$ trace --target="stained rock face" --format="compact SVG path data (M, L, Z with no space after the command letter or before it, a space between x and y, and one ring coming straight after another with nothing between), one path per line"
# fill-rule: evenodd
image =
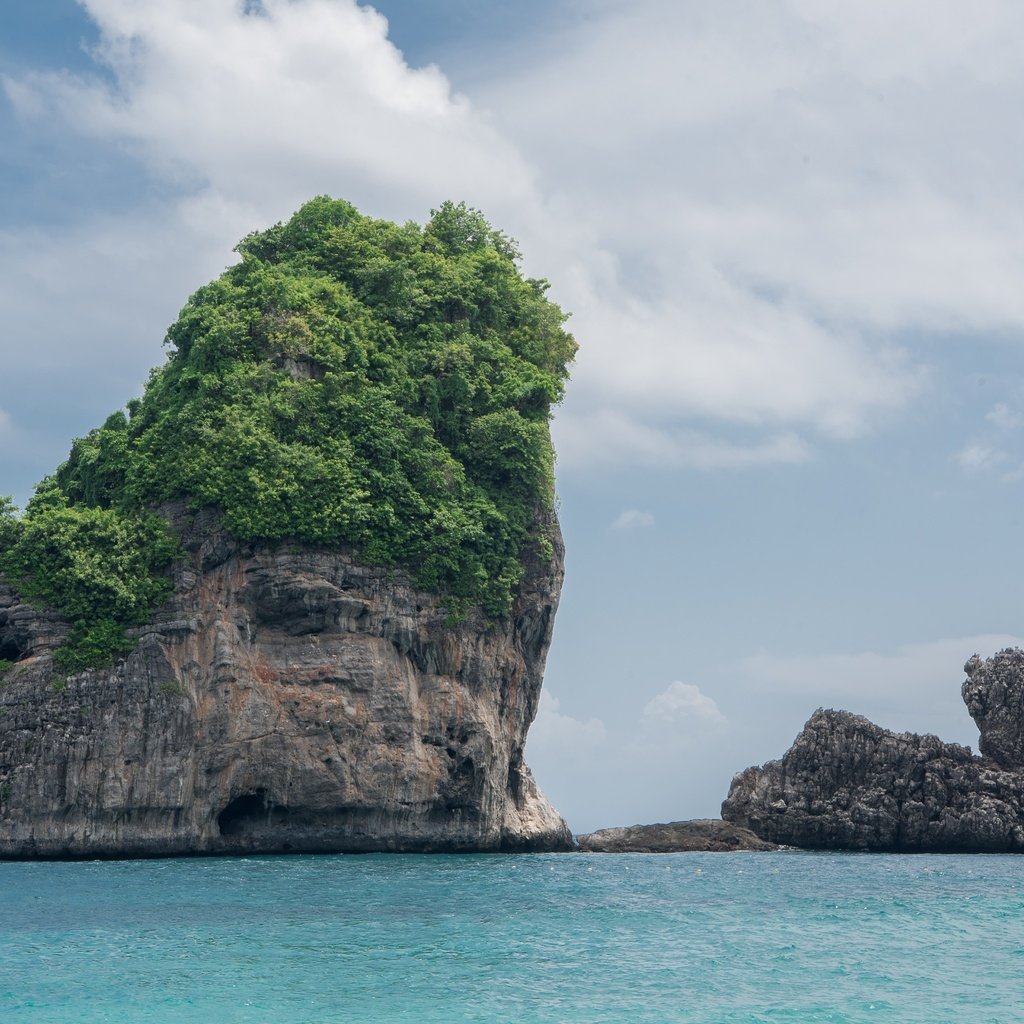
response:
M777 849L774 844L761 840L751 831L717 819L696 819L692 820L604 829L576 837L580 852L605 853L649 853L767 851Z
M965 666L968 678L963 687L964 698L981 731L981 758L960 745L945 743L933 736L891 732L847 711L817 710L784 757L736 775L722 809L723 819L748 828L767 841L810 848L955 852L1024 852L1024 652L1009 649L985 661L975 656Z
M89 857L292 851L453 850L550 850L571 848L569 828L538 790L522 757L527 730L535 714L562 578L562 550L556 522L547 526L556 558L530 561L512 616L492 626L474 615L453 626L437 597L415 591L400 572L363 565L348 554L239 546L202 515L184 529L185 560L176 567L175 596L139 634L139 647L113 670L86 672L64 680L54 676L49 655L68 629L57 617L30 609L10 587L0 587L0 657L17 663L0 680L0 857Z

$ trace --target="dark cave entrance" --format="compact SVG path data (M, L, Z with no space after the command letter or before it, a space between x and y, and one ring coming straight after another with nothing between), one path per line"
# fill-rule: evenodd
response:
M232 800L218 816L217 820L221 835L228 836L235 836L250 832L255 828L269 821L270 809L267 803L265 790L258 790L254 793L242 796Z
M221 836L241 836L264 830L273 825L279 826L286 823L288 816L288 808L268 802L266 791L261 788L251 793L238 797L231 801L216 818Z
M26 650L24 646L13 639L7 638L0 640L0 661L16 662L22 659L26 655Z

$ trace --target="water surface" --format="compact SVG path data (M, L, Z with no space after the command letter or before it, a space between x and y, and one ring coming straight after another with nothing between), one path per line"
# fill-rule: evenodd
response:
M0 1020L6 1024L188 1024L379 1022L708 1022L898 1022L902 1024L1007 1024L1024 1019L1024 860L1012 857L779 854L433 856L331 856L114 862L0 864Z

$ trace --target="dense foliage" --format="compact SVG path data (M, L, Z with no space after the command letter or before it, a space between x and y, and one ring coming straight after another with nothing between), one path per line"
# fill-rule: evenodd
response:
M170 580L159 571L173 558L178 548L165 523L152 515L123 513L117 510L85 506L68 507L52 489L45 492L47 500L33 504L0 555L0 566L9 577L17 581L28 599L59 610L73 622L70 639L54 656L58 668L72 672L101 662L115 653L132 649L124 628L144 623L152 606L170 593Z
M225 527L240 539L354 545L370 561L408 568L419 586L442 594L455 612L478 603L493 617L507 613L522 573L523 551L536 537L538 517L552 502L552 452L548 430L549 409L561 396L576 343L563 329L564 313L545 297L546 282L522 277L515 245L466 205L444 204L426 226L398 225L361 216L350 204L322 197L305 205L288 223L248 236L238 247L241 261L193 296L168 334L171 356L151 377L145 395L73 445L68 461L42 485L20 522L0 510L0 567L33 597L63 610L86 631L74 639L74 650L94 649L97 630L115 631L139 619L164 590L159 571L172 555L166 535L145 511L174 498L221 509Z

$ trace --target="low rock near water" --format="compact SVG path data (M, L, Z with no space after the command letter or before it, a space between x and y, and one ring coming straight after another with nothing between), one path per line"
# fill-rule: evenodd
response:
M601 853L654 853L699 852L764 851L777 849L776 845L761 839L749 830L718 819L698 819L694 820L603 829L576 837L580 852Z
M1024 652L1012 648L985 660L975 656L967 663L962 695L980 730L982 756L975 756L968 747L943 742L935 736L892 732L850 712L818 709L782 759L737 774L722 808L723 818L772 842L809 848L920 852L1024 852Z

